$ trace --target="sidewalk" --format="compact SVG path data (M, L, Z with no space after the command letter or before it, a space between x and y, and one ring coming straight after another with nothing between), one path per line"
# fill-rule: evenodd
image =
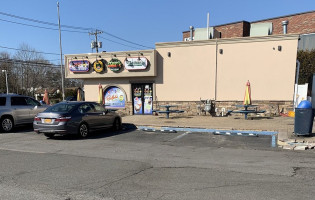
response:
M172 116L167 120L164 115L155 116L153 115L133 115L131 116L126 116L122 118L123 123L130 123L136 125L137 127L142 126L153 127L158 129L162 127L198 128L210 129L227 130L234 130L267 131L273 131L278 133L277 142L278 146L287 149L292 149L298 150L314 148L315 144L315 134L310 137L304 137L302 136L298 137L293 134L294 128L294 118L288 117L273 117L269 118L263 117L257 117L250 120L245 120L243 116L216 117L206 116Z

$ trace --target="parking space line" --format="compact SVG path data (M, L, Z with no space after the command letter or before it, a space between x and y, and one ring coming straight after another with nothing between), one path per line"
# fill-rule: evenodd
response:
M177 140L185 136L190 133L192 132L186 132L170 140L167 141L171 142Z

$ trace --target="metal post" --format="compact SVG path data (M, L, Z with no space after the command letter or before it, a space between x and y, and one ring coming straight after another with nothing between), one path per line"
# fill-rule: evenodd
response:
M210 34L209 25L210 15L211 14L207 13L207 39L210 39Z
M194 27L192 26L190 26L190 41L193 41L193 33Z
M7 95L9 93L8 84L7 70L3 70L1 71L5 73L6 81L6 85Z
M298 99L298 83L299 77L300 63L297 59L296 62L297 65L296 70L296 80L295 82L296 86L295 90L296 88L294 100L295 105L294 106L294 110L298 105L297 106L298 101L297 103Z
M218 60L217 62L218 58L218 42L216 37L216 54L215 69L215 92L214 99L216 102L217 98L217 75L218 71L217 73L218 69Z
M98 45L97 34L98 30L96 29L95 35L96 49L96 53L98 53Z
M64 83L63 65L62 52L61 34L60 21L59 6L59 2L57 2L58 18L59 31L59 35L60 51L60 63L61 61L60 66L61 79L62 89L62 97L64 101L65 99Z

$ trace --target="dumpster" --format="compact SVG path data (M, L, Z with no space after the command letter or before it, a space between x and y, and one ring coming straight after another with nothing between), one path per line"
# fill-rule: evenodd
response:
M303 100L295 110L294 132L295 134L296 135L302 135L307 136L311 134L312 134L313 120L314 118L312 106L309 102L304 101Z

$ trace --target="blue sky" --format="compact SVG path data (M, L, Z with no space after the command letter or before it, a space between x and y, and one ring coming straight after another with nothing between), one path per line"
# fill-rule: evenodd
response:
M206 18L208 11L210 14L210 25L212 26L244 20L249 22L264 19L297 13L315 10L315 4L314 0L266 0L262 1L252 0L241 0L237 1L229 0L188 0L114 0L110 1L102 0L59 0L60 8L61 25L80 27L85 29L66 29L68 30L84 32L86 33L68 32L62 31L62 46L64 54L88 53L92 51L90 47L90 43L93 37L88 34L86 28L98 29L108 33L101 34L99 40L103 42L103 48L99 51L124 51L129 50L148 49L145 47L154 47L156 42L163 42L180 41L182 38L182 32L189 29L189 26L192 25L197 28L206 26ZM60 53L59 46L59 35L58 30L53 30L33 27L22 25L17 23L39 26L47 28L58 29L58 26L51 26L47 24L37 23L8 16L6 14L58 24L57 5L56 0L2 0L0 10L0 23L1 27L0 34L0 47L18 48L22 43L27 44L38 51L50 53ZM57 64L60 57L59 55L42 54L45 58ZM4 48L0 48L0 52L5 51L15 54L15 50L9 50ZM113 37L112 35L119 37L120 39ZM133 42L129 43L123 40Z

